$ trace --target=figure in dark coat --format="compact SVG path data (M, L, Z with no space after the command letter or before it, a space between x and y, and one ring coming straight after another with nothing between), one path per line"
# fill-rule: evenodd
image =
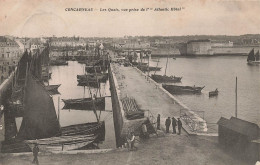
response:
M160 114L158 114L157 119L157 129L160 130Z
M166 120L165 124L166 128L166 133L169 133L169 129L171 122L171 120L169 116Z
M179 134L178 132L179 136L181 134L182 122L181 123L180 118L178 118L178 128Z
M34 158L32 163L34 164L37 163L35 164L39 165L38 159L38 155L39 149L37 144L36 143L33 149L33 154Z
M176 134L176 130L177 122L175 118L173 116L172 118L172 122L173 134Z

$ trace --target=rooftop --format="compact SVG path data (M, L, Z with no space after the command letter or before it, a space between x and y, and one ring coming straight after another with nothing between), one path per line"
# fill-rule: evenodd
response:
M223 117L221 117L217 123L217 124L234 131L240 134L247 136L251 139L255 139L260 137L259 136L260 130L258 125L254 123L249 122L244 120L233 117L232 117L229 119L227 119Z

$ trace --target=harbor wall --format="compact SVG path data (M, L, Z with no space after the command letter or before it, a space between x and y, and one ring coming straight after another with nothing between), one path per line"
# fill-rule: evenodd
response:
M116 140L116 145L117 147L121 147L125 143L126 137L130 132L134 132L134 134L138 136L140 133L141 125L148 119L146 115L145 117L140 119L128 120L125 116L121 100L127 93L122 94L115 75L117 71L114 70L112 66L110 66L108 70L109 74L110 89L111 95L113 114L114 126L115 130ZM110 64L113 65L115 64Z
M116 141L116 146L118 147L124 144L124 140L121 136L121 132L123 127L123 117L122 110L123 112L122 105L122 104L119 98L118 94L120 94L119 92L119 88L117 82L117 81L113 72L111 71L113 70L111 66L109 66L108 71L110 87L111 97L112 103L112 107L113 115L114 125Z
M0 106L3 105L5 105L5 100L8 96L10 93L10 89L12 82L14 73L13 73L1 84L0 85ZM0 116L0 152L1 150L1 142L4 141L5 137L5 132L4 117L4 113L2 112L0 112L1 113Z
M173 100L174 103L179 105L181 110L187 115L191 118L192 118L195 123L196 121L196 125L190 125L193 123L187 123L181 118L180 118L183 124L183 128L188 134L192 135L196 135L200 134L201 135L208 134L207 132L208 130L206 121L197 114L184 104L178 99L163 88L161 84L156 82L136 67L134 67L136 70L138 72L149 79L149 81L155 84L155 86L157 86L160 91L161 92L167 94L169 98ZM193 131L192 128L195 128L196 130L197 131ZM182 117L180 116L175 116L178 117ZM217 135L215 134L213 135L215 136ZM214 134L210 134L212 135Z

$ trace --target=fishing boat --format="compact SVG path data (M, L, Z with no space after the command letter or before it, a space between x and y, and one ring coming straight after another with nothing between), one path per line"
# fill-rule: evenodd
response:
M84 110L91 110L95 109L100 110L105 110L105 97L99 97L95 99L89 98L73 99L62 99L62 100L65 104L63 108L63 109L67 109Z
M259 54L259 50L255 53L254 54L254 49L252 49L249 53L248 55L247 62L249 65L260 65L260 61L259 56L260 58Z
M51 60L50 63L51 66L57 66L68 65L68 62L64 60Z
M90 135L86 134L82 136L75 131L75 136L70 136L62 135L62 130L58 121L55 109L52 98L48 93L43 85L30 74L30 71L27 76L25 90L24 109L24 113L22 123L18 133L17 134L16 139L22 141L26 143L30 146L32 146L32 143L39 143L41 151L58 151L76 149L94 142L96 135Z
M195 87L195 85L193 86L183 86L171 85L163 84L162 87L166 90L172 94L197 94L201 93L201 90L206 86L200 87Z
M95 81L91 82L86 80L87 81L82 81L78 82L77 86L84 86L82 87L86 86L88 87L99 88L100 86L100 82Z
M145 62L140 63L136 62L132 62L131 61L132 65L136 66L140 65L143 66L147 66L149 64L147 63L143 63Z
M50 92L51 95L58 94L59 94L58 89L61 85L62 84L57 84L59 85L49 85L45 86L45 89L49 92Z
M42 75L42 80L44 81L48 81L51 77L52 73L47 73L43 72Z
M86 72L89 73L98 73L105 72L107 69L107 67L103 66L86 66L85 69Z
M36 140L26 140L25 142L30 145L28 146L32 149L33 148L35 143L37 143L40 150L43 151L49 152L56 151L63 151L76 149L81 148L95 142L97 143L105 140L105 122L103 121L101 122L95 122L80 124L67 126L65 127L61 127L61 136L42 139Z
M215 91L210 91L209 93L209 97L217 96L219 91L218 90L217 88Z
M156 67L148 66L150 67L146 66L138 66L136 67L142 71L146 72L147 71L160 71L161 69L161 67Z
M86 81L92 82L96 81L101 82L106 82L106 81L108 78L108 73L96 73L92 74L94 73L91 74L77 75L78 82L81 83L85 82Z
M182 77L171 76L167 76L166 74L168 61L168 56L167 59L166 64L165 71L164 75L156 75L155 73L152 75L151 76L152 79L158 83L174 83L181 82Z
M151 78L158 83L172 83L181 82L182 77L169 76L163 75L159 75L153 74L155 75L151 75Z

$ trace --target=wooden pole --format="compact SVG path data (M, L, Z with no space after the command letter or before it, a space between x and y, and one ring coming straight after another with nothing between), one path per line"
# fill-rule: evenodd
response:
M150 60L150 54L148 54L148 78L150 75L150 64L149 66Z
M237 76L236 79L236 89L235 90L236 94L236 98L235 111L235 116L237 119Z
M165 70L165 74L163 75L166 75L167 67L168 61L168 57L167 55L167 60Z
M58 97L58 120L60 124L60 97Z

